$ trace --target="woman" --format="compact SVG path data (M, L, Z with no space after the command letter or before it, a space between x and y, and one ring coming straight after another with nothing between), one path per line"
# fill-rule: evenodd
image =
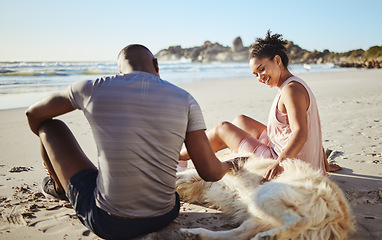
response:
M259 157L271 158L276 159L268 168L263 178L268 181L283 171L280 163L287 158L297 158L309 163L313 168L321 170L324 175L325 171L335 171L341 168L336 165L329 165L324 152L322 144L320 121L316 101L312 92L303 80L293 75L288 69L289 60L285 50L287 42L283 40L280 34L273 34L269 31L264 39L256 38L256 43L250 47L249 66L258 81L271 87L278 87L279 89L271 108L267 126L251 118L242 115L234 119L233 123L223 122L206 132L212 148L215 152L228 147L237 152L253 153ZM189 160L186 149L180 155L180 160Z

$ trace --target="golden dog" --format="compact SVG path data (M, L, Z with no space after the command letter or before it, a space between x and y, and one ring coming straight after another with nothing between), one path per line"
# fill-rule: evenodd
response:
M182 200L194 203L207 204L220 210L231 217L236 224L242 224L237 228L226 231L211 231L203 228L181 229L186 235L192 236L196 235L201 239L306 239L312 240L333 239L346 239L348 232L352 231L354 227L353 218L344 194L337 186L319 171L312 169L308 164L297 159L283 161L281 165L284 169L283 173L271 181L261 184L262 175L273 159L262 159L251 156L246 160L240 161L238 168L234 172L226 174L219 182L205 182L198 175L195 169L190 169L177 174L177 190Z

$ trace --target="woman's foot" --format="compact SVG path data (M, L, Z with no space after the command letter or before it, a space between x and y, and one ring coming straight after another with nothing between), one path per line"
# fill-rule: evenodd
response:
M326 169L326 172L333 172L338 171L342 169L343 168L338 165L339 164L329 163Z

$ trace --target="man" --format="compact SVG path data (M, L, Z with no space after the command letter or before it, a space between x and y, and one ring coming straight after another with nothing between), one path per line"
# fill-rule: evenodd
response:
M40 138L43 160L51 176L43 180L43 191L58 198L69 200L82 223L101 238L120 238L127 239L158 230L164 227L178 216L180 204L175 190L176 168L181 147L184 142L191 158L200 176L207 181L218 181L233 167L231 162L220 162L212 151L205 133L205 125L200 108L197 103L189 93L161 79L157 60L145 46L135 44L123 48L118 56L118 67L120 75L102 78L92 81L81 81L73 84L66 91L52 95L39 101L30 107L26 113L31 130ZM98 167L94 166L81 149L68 127L61 121L52 118L70 112L78 108L83 111L92 129L98 151Z

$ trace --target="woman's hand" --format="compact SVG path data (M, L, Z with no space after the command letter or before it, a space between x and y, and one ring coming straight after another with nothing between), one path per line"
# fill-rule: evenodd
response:
M279 165L279 161L276 160L272 162L272 163L267 169L264 175L263 174L263 179L260 181L263 183L267 181L269 181L284 171L284 169Z

